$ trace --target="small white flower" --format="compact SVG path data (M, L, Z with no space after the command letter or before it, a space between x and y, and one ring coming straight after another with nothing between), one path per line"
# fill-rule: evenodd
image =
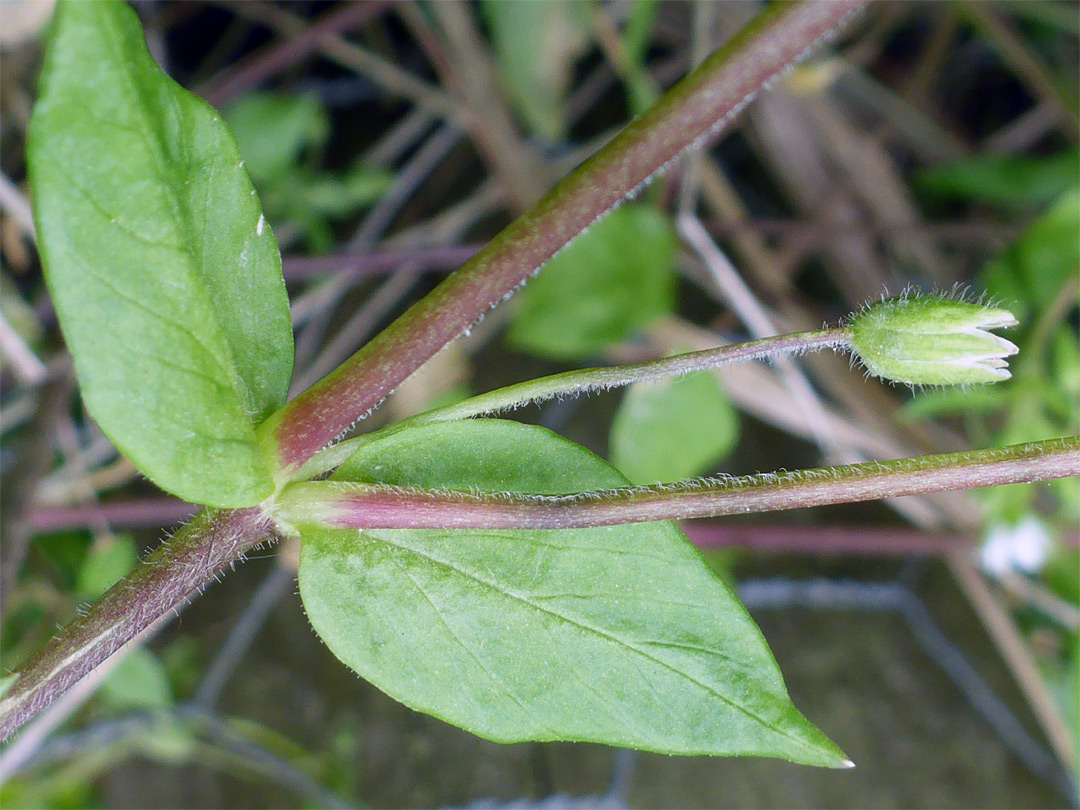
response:
M1043 523L1032 515L1028 515L1014 525L995 524L990 527L982 544L982 564L984 569L992 575L999 577L1014 571L1029 573L1037 573L1044 565L1051 551L1051 538Z
M872 375L888 380L910 384L943 385L996 382L1011 378L1005 358L1017 353L1018 349L1013 343L986 330L1016 325L1016 318L1005 309L952 299L940 294L887 299L870 304L852 318L850 325L851 343L856 354Z

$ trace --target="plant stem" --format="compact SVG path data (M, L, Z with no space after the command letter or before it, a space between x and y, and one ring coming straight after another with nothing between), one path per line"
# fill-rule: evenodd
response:
M38 505L29 514L29 524L36 532L46 532L104 524L116 528L142 528L159 529L164 526L173 526L190 519L199 511L199 507L170 496L151 496L143 498L124 500L116 499L100 503L91 502L73 506Z
M273 524L258 507L239 510L202 511L170 539L161 543L134 571L104 594L87 613L75 619L18 670L18 677L0 700L0 739L6 738L18 727L160 617L179 609L212 579L260 543L277 538Z
M219 107L247 90L266 81L270 77L298 63L305 57L319 48L328 37L365 25L382 14L390 4L384 0L374 0L366 3L343 4L332 9L324 14L301 33L265 47L217 77L201 92L204 97L212 106Z
M708 479L551 496L430 490L330 481L304 482L291 485L282 495L276 516L288 524L315 524L357 529L396 528L425 529L563 529L792 509L1080 475L1080 437L1069 437L1000 448L733 478Z
M564 396L573 396L710 369L731 363L765 359L829 348L847 349L851 346L848 328L838 327L770 337L630 364L574 370L531 380L505 387L422 413L377 431L331 446L320 452L297 470L293 480L304 480L319 476L341 464L361 445L406 428L437 422L457 420L512 410L527 404Z
M441 348L470 327L486 311L503 300L558 251L600 217L625 200L685 150L727 127L763 87L836 32L862 4L859 0L834 1L774 4L667 93L655 106L634 121L437 288L325 378L275 413L260 429L260 436L272 458L277 458L282 481L317 452L340 436Z

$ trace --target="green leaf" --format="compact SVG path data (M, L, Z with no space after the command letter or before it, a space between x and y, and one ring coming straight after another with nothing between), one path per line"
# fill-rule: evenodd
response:
M999 300L1007 301L1018 320L1025 321L1033 310L1041 310L1050 302L1080 263L1080 188L1074 187L1062 195L1024 231L1023 235L997 258L986 266L982 273L982 286Z
M137 647L127 652L102 683L100 695L113 709L148 709L163 708L172 704L173 700L167 674L160 660L149 650L144 647Z
M625 55L626 65L621 77L625 85L628 105L632 116L640 115L659 99L660 89L645 67L645 60L651 40L651 34L658 7L656 0L637 0L631 7L619 39Z
M278 250L243 167L236 144L217 113L167 78L147 52L134 11L118 2L71 2L58 5L29 138L28 155L42 259L49 287L90 413L113 442L145 474L164 489L192 502L229 507L253 505L273 492L269 468L256 443L254 426L284 402L292 363L291 327Z
M128 535L117 535L104 544L95 544L90 550L79 571L76 591L80 599L91 600L96 599L131 570L138 563L138 554L133 538Z
M676 240L668 217L649 205L624 205L604 217L555 256L519 295L517 311L508 331L508 339L513 347L560 359L577 359L591 356L612 342L623 340L673 308L676 282L673 268Z
M304 152L318 152L328 141L330 126L328 116L317 97L310 95L287 95L271 93L251 93L243 96L223 110L223 115L236 137L249 175L258 187L268 219L276 223L287 222L301 231L309 248L318 253L332 248L333 232L327 220L342 218L373 202L387 190L394 176L381 167L369 167L359 163L338 173L316 171Z
M296 179L301 181L293 190L292 207L300 211L305 210L318 213L331 218L340 218L350 214L359 208L375 202L389 187L393 180L393 175L385 170L358 165L338 176L327 174L303 174Z
M249 175L257 183L270 181L288 171L299 159L305 148L323 146L328 138L330 129L329 120L318 98L312 95L284 95L272 93L248 93L238 98L221 111L237 141Z
M675 481L702 474L732 451L737 441L739 429L738 415L713 373L705 372L648 383L638 383L628 389L613 420L609 438L610 456L614 465L635 484Z
M81 569L87 558L89 550L89 532L84 529L73 529L36 535L34 539L35 550L39 553L49 566L51 575L67 589L76 589Z
M1080 634L1073 633L1069 645L1067 670L1063 685L1061 702L1064 716L1068 718L1074 751L1080 744ZM1080 780L1080 763L1074 762L1074 769L1071 775L1075 783Z
M654 523L590 529L535 531L327 530L301 526L300 592L311 623L332 651L355 671L403 703L495 741L581 740L680 754L755 754L826 766L845 765L844 755L791 705L779 671L759 631L738 601L671 522ZM626 478L587 450L539 427L498 420L469 420L405 429L363 446L334 476L338 480L547 494L626 485Z
M1080 549L1057 544L1053 549L1052 554L1042 572L1042 577L1045 583L1057 596L1080 607Z
M1080 171L1080 152L1072 150L1045 157L1030 157L1014 155L982 155L941 166L924 169L916 175L916 186L937 196L986 202L1006 208L1045 205L1074 184Z
M995 386L932 388L917 390L912 397L900 407L898 414L901 419L907 422L953 415L980 415L992 412L1006 404L1009 398L1009 389Z
M551 142L563 138L566 129L565 98L572 75L573 63L588 44L588 6L581 2L505 2L501 0L484 0L479 6L490 28L493 45L503 83L511 102L530 130Z
M12 673L6 675L0 676L0 697L2 697L15 682L19 678L19 673Z
M32 347L40 341L43 335L43 330L34 309L27 303L18 287L13 283L6 273L0 277L0 313L11 328ZM0 356L0 363L7 363L9 359L5 356Z
M1047 376L1052 382L1050 392L1060 394L1065 404L1061 415L1069 433L1080 432L1080 414L1075 407L1075 403L1080 399L1080 344L1077 340L1076 330L1066 325L1060 325L1050 339L1050 360Z
M150 726L137 729L131 742L132 748L141 757L171 766L176 767L189 763L199 753L200 743L191 726L192 722L161 712Z
M652 31L659 6L658 0L638 0L628 11L627 18L620 37L621 43L625 51L628 63L638 70L644 70L646 55L650 44Z

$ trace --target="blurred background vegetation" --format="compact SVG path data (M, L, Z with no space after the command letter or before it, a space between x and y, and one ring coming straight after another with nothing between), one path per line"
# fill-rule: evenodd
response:
M885 290L963 288L1005 304L1020 318L1013 380L993 387L914 392L867 381L841 357L754 365L524 410L516 416L568 434L642 483L716 472L736 474L988 446L1076 434L1080 391L1077 290L1080 273L1080 165L1077 79L1080 6L1056 0L872 4L852 30L762 95L722 139L685 159L556 258L524 291L431 361L364 424L377 425L461 396L565 368L636 359L834 322ZM818 771L765 760L678 759L569 744L495 746L402 708L341 667L307 627L295 588L296 549L287 545L252 559L0 750L4 807L493 806L519 800L555 806L708 807L1052 807L1075 804L1080 716L1080 482L1064 481L690 524L686 532L742 594L778 657L797 705L857 761L853 772ZM752 17L757 2L450 1L446 2L137 2L152 53L175 79L219 108L235 133L283 252L297 335L296 390L318 380ZM191 510L143 481L83 413L36 261L22 154L50 3L7 0L0 7L0 248L2 252L2 625L0 663L7 672L127 570Z

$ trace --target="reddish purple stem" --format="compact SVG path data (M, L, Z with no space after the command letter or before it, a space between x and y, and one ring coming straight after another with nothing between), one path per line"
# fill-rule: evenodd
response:
M104 525L128 528L159 528L176 524L191 517L198 511L199 507L178 499L169 497L157 497L144 499L82 504L75 506L39 506L32 511L29 522L36 531L54 531L59 529L78 528L90 525Z
M276 538L276 530L271 520L255 507L240 510L204 511L156 549L126 577L104 594L87 614L75 620L18 669L19 676L0 701L0 739L4 739L19 726L160 617L180 608L211 579L261 542Z
M782 510L1048 479L1080 474L1080 436L982 451L970 451L883 462L874 462L774 475L701 481L680 485L656 485L555 496L533 496L509 493L474 493L358 485L338 482L314 482L295 485L285 497L310 508L325 524L351 528L484 529L562 529Z
M345 2L325 13L300 34L264 48L212 81L201 93L210 104L217 107L280 72L300 62L303 58L316 51L327 38L347 30L364 25L383 13L390 4L387 0L367 0L367 2Z

